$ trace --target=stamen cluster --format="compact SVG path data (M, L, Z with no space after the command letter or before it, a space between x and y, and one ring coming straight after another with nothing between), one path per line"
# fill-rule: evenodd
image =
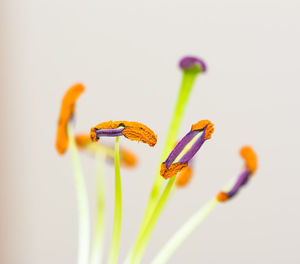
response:
M138 159L134 153L120 145L119 138L123 138L147 144L153 148L157 142L157 135L147 126L139 122L127 121L112 121L102 122L90 129L89 133L74 134L71 120L74 114L76 101L86 88L81 84L74 84L66 93L63 98L58 121L56 143L56 149L59 154L64 154L69 148L73 164L79 215L78 264L101 264L103 247L105 224L105 203L103 175L105 161L115 164L115 202L113 232L107 264L117 264L120 245L122 215L121 167L136 167ZM197 76L206 72L207 68L203 60L192 56L186 56L178 63L183 75L182 82L167 138L163 151L160 167L155 176L149 199L141 225L138 231L137 238L125 261L126 264L136 264L141 263L143 255L152 233L162 211L169 200L175 186L180 187L188 186L193 174L196 154L207 140L211 139L214 129L214 124L208 120L201 120L193 124L187 134L178 141L179 129L183 119L184 113L192 88ZM229 200L235 196L257 170L257 157L253 149L249 145L240 149L240 154L244 161L244 169L234 182L230 184L215 197L206 204L179 229L160 251L152 263L157 264L165 263L188 236L218 204ZM95 223L93 244L90 249L90 221L88 196L77 150L85 151L92 154L96 161L97 197L96 218ZM115 136L116 140L114 147L105 143L102 138ZM167 184L162 185L165 179Z

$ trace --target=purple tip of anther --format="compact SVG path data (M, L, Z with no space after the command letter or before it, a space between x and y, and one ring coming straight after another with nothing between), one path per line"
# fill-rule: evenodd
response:
M121 128L111 129L96 129L95 127L94 131L96 132L98 140L101 137L105 136L108 137L115 137L124 135L122 133L122 132L124 129L124 127L119 127Z
M189 69L195 66L199 66L200 67L202 72L206 72L207 68L205 63L202 59L195 57L191 56L187 56L182 59L181 59L179 63L179 67L182 69Z
M250 173L247 169L241 173L238 178L235 184L229 192L227 193L230 198L234 196L238 192L241 187L247 183Z

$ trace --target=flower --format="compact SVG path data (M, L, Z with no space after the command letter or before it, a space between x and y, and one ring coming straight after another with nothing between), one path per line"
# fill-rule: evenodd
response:
M207 139L210 139L212 134L214 130L213 124L208 120L202 120L192 126L191 130L187 133L175 147L170 154L166 160L161 165L160 175L167 179L175 175L184 168L188 166L188 163L193 157Z
M254 151L250 146L245 146L241 148L240 153L241 157L243 158L245 163L245 167L244 171L240 174L232 188L227 192L223 191L222 191L217 195L216 199L220 202L224 202L230 199L236 195L242 186L243 186L247 183L250 176L256 171L257 167L257 156Z
M63 97L60 112L57 129L56 146L56 148L59 154L64 154L68 147L69 143L67 128L68 123L71 119L74 114L75 110L75 103L78 98L85 89L85 88L82 84L78 83L70 87Z
M122 225L122 188L120 164L129 167L135 166L137 162L136 156L125 148L120 148L119 137L123 136L131 140L145 143L152 147L157 144L157 137L150 128L138 122L124 121L110 121L101 123L91 128L89 134L77 134L74 138L74 133L70 122L74 114L76 100L86 88L81 84L75 84L66 93L62 101L58 125L56 146L58 153L63 154L68 148L72 160L78 205L78 235L79 239L78 250L78 263L87 264L90 259L92 263L100 263L103 254L105 221L105 202L103 178L103 161L109 161L115 164L114 207L114 214L111 244L107 263L116 264L118 260L119 254ZM214 130L214 125L208 120L203 120L193 124L190 130L180 141L175 143L184 115L187 103L197 76L206 72L207 68L203 60L193 56L187 56L180 60L179 65L181 71L182 79L175 107L169 128L162 154L163 159L169 154L165 161L161 163L156 174L144 216L134 244L124 263L140 263L155 226L172 193L174 184L178 187L185 187L190 181L193 174L193 158L206 140L210 139ZM235 196L241 187L246 184L257 168L257 156L250 146L245 146L239 152L244 161L245 167L234 183L231 180L225 189L211 199L190 218L173 236L161 250L152 263L166 263L170 257L183 242L220 202L224 202ZM89 151L96 159L96 191L97 199L95 219L94 238L90 240L90 231L89 198L77 149ZM115 137L115 147L101 143L97 143L101 137ZM90 253L90 241L94 242ZM169 181L165 184L161 176Z
M84 150L84 149L88 150L94 154L97 153L103 153L107 159L108 161L113 162L114 160L114 147L103 143L101 144L95 144L91 139L89 134L77 134L75 137L75 141L77 146L81 149ZM123 147L120 147L120 162L122 166L128 167L132 167L136 166L138 161L137 157L134 153Z
M91 140L95 142L99 140L100 137L105 136L109 137L124 136L129 139L135 141L141 141L147 144L152 147L157 143L157 137L151 129L141 123L128 121L110 121L106 122L103 122L92 128L91 127L90 136Z

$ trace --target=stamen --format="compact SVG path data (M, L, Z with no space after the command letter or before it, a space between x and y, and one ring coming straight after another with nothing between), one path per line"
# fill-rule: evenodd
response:
M157 141L157 137L151 129L146 126L142 124L137 122L123 121L109 121L107 122L103 122L92 128L91 127L90 136L92 141L98 141L101 136L118 136L122 135L131 140L136 141L141 141L148 144L150 146L154 146Z
M177 231L162 248L157 256L151 263L156 264L162 264L167 262L171 256L184 241L209 214L220 202L226 202L236 194L240 188L242 186L246 184L251 174L249 167L256 169L257 161L257 157L252 148L248 147L241 148L241 155L245 160L247 168L238 178L235 184L233 184L231 179L223 188L224 191L221 191L216 197L211 200L195 214L180 228ZM256 164L253 167L249 166L249 160L252 161L251 165ZM173 179L172 177L169 182ZM231 188L231 190L227 190Z
M67 126L69 122L74 114L75 110L75 105L76 101L81 94L82 94L85 89L85 88L82 84L78 83L69 88L67 92L65 94L62 101L59 118L58 123L57 131L56 144L56 148L59 154L64 154L67 149L68 149L69 141L67 130Z
M247 183L251 175L256 171L257 167L257 157L255 153L251 147L247 146L246 146L242 148L241 147L240 154L244 160L245 161L246 169L240 174L235 183L230 190L226 192L222 191L217 195L216 199L220 202L224 202L230 199L236 195L239 191L241 187Z
M205 140L210 139L212 134L214 130L213 125L209 120L202 120L192 126L191 131L188 132L175 147L170 154L166 160L161 165L160 175L167 179L173 176L178 173L182 169L187 167L188 163L194 156L201 147L205 141Z
M184 58L180 61L179 66L182 71L182 80L176 103L171 120L166 139L161 156L161 161L165 160L167 156L171 151L176 140L178 136L178 134L184 115L187 103L189 99L193 86L197 77L198 76L206 71L206 65L202 60L198 59L201 66L201 70L200 72L199 67L194 70L193 69L189 70L189 67L194 67L186 63L191 60ZM143 218L142 223L138 232L137 238L133 250L129 254L125 260L131 260L134 249L138 247L138 242L140 238L144 232L147 225L148 220L155 209L160 196L163 185L163 181L161 175L161 171L159 168L156 173L152 188L151 189L150 195Z

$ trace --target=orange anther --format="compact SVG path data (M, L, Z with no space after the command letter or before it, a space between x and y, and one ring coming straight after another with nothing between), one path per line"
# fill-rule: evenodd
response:
M226 202L229 198L226 192L221 191L217 196L217 198L216 196L217 201L222 202Z
M67 131L67 126L70 119L74 113L75 109L75 105L76 101L81 94L85 89L83 85L79 83L70 87L66 93L65 94L62 101L60 112L57 129L56 146L56 148L59 154L63 154L67 150L69 142Z
M166 164L164 161L161 165L160 175L167 179L175 175L184 168L187 167L188 163L187 162L183 163L178 162L170 165L168 169L166 166Z
M214 125L208 120L202 120L197 123L192 125L192 129L190 130L201 130L205 128L206 126L205 132L204 139L210 139L212 134L214 131Z
M240 153L241 156L245 161L247 167L250 172L253 173L256 171L257 167L257 156L253 149L249 146L245 146L241 148Z
M175 183L177 187L183 187L187 185L190 181L192 177L193 169L189 166L184 168L183 168L180 174L176 177L176 181Z
M97 134L94 130L109 129L116 129L122 127L124 127L123 131L122 129L122 134L127 138L134 141L140 141L144 143L146 143L150 146L154 146L157 142L157 137L151 129L144 125L138 122L124 121L110 121L106 122L103 122L92 128L91 127L90 136L92 141L98 141Z

